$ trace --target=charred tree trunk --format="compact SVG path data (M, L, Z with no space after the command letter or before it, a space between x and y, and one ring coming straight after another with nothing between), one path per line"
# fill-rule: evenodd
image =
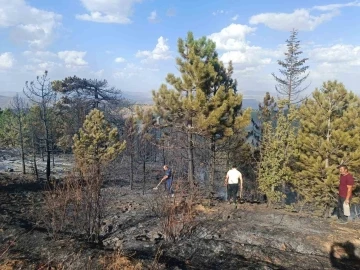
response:
M191 194L193 192L194 188L194 163L193 144L193 136L191 132L188 132L187 136L188 146L187 152L188 158L188 180L190 187Z

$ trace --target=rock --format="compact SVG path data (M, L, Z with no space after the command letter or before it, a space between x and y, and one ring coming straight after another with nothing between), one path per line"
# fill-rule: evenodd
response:
M147 235L143 234L141 235L134 236L136 237L134 238L138 241L149 241L150 239Z
M14 169L10 167L7 167L5 171L8 172L14 172Z
M151 232L149 235L150 241L154 242L158 242L164 239L162 234L158 232Z

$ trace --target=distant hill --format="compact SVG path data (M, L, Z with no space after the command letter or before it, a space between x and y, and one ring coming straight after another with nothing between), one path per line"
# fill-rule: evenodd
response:
M254 110L257 110L259 107L259 103L261 102L257 101L259 100L253 99L244 98L243 101L242 108L245 109L250 107L251 108Z
M0 95L0 108L2 109L9 108L10 106L10 102L12 99L12 97Z
M122 92L123 96L127 99L137 104L147 104L152 105L153 103L152 97L148 94L147 93L135 92ZM243 109L250 107L251 108L257 110L258 108L259 101L257 99L253 98L244 98L243 101ZM10 102L12 99L12 95L6 93L5 96L2 92L0 95L0 108L7 108L10 106ZM14 92L13 95L15 95Z
M140 104L147 104L152 105L153 103L152 97L149 94L140 92L124 92L122 93L125 98L135 103ZM258 109L259 101L255 98L244 98L243 101L243 107L244 109L249 107L253 109Z

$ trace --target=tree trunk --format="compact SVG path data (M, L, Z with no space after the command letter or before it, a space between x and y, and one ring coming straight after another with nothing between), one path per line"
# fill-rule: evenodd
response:
M20 120L19 123L20 139L21 154L22 166L22 173L25 174L26 174L25 162L24 147L23 135L22 124L21 119L18 120Z
M39 180L39 176L37 167L36 158L36 149L35 140L35 136L36 135L32 134L32 138L33 154L33 163L34 173L36 177L37 182Z
M98 90L96 87L94 91L94 95L95 101L94 108L98 109L99 103Z
M145 194L145 190L146 176L146 156L144 153L143 160L143 195Z
M191 193L193 192L194 188L194 166L193 147L193 136L189 131L187 136L188 144L188 181L190 185L190 189Z
M215 142L212 138L210 147L211 151L211 155L210 172L210 184L209 191L212 192L214 191L214 185L215 173L216 153Z
M55 154L54 147L55 149L54 144L53 142L52 144L52 150L51 148L52 156L52 163L53 169L55 166Z
M134 171L134 158L133 149L130 149L131 153L130 154L130 187L131 191L133 189L133 185Z
M49 138L49 133L47 129L46 132L46 155L47 153L46 162L46 179L51 189L52 185L50 181L51 167L51 154Z
M166 165L165 151L165 147L163 147L162 150L163 164L164 165Z

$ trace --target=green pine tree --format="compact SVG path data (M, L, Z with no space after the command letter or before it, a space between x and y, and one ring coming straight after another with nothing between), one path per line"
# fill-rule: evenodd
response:
M339 177L337 166L341 164L347 164L352 172L356 174L360 173L360 102L359 98L352 93L346 90L343 84L336 81L329 81L324 83L321 89L317 89L313 92L312 97L302 104L300 109L301 123L301 130L298 137L298 171L295 183L297 190L303 197L305 201L310 202L322 207L325 211L336 202Z
M282 76L276 76L273 72L272 75L277 83L276 90L281 97L286 100L288 105L298 101L300 94L309 86L303 86L303 84L310 74L307 71L309 67L305 65L308 58L299 59L299 56L303 53L300 49L300 41L297 39L298 31L294 29L291 32L289 39L286 40L287 46L287 52L285 52L285 60L278 60L278 64L283 68L278 70Z
M74 135L74 144L73 149L75 157L76 169L80 171L82 180L85 184L81 191L84 193L82 197L84 201L86 222L87 227L86 231L89 237L94 241L99 241L100 231L103 214L101 199L101 189L103 181L103 167L125 149L126 142L120 142L118 138L118 132L116 128L112 128L105 119L103 113L97 109L93 109L87 116L82 128L79 132L79 135Z
M89 166L96 166L101 171L101 166L112 160L125 149L126 142L119 142L118 137L118 132L116 128L112 128L105 118L103 113L97 109L93 109L87 116L82 128L79 131L79 135L73 135L74 144L73 149L78 168L84 172L87 170Z
M292 161L296 148L296 128L293 123L296 121L296 110L292 107L288 110L284 110L284 105L288 103L285 99L279 102L279 111L277 112L275 126L271 121L265 122L263 132L262 143L261 148L262 148L259 165L258 179L258 183L260 191L266 194L269 204L278 202L284 198L284 185L292 182L293 177L292 166Z
M215 43L205 37L195 40L193 35L190 31L187 36L186 40L178 39L178 49L180 56L176 61L182 77L177 77L173 74L168 74L166 80L174 89L169 89L164 83L157 92L153 91L153 97L155 105L155 113L161 117L163 125L172 127L185 132L187 136L188 179L191 186L194 181L193 177L194 169L194 134L200 134L210 140L213 148L214 142L217 138L228 137L232 135L235 128L241 128L246 125L244 120L249 114L240 114L239 109L241 108L242 96L237 94L235 90L236 82L231 79L232 69L231 64L228 70L224 68L223 64L219 61Z
M4 148L11 147L15 147L16 145L16 141L18 135L12 124L16 121L15 116L10 109L1 110L0 108L0 146Z

